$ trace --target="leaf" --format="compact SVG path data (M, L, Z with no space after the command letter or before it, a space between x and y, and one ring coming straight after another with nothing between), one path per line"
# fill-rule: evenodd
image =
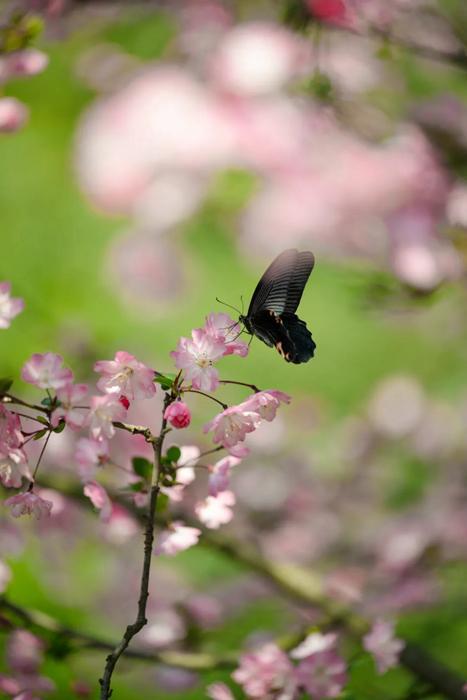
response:
M49 426L49 421L44 417L40 415L39 415L35 417L35 421L36 420L42 424L48 426Z
M13 383L13 379L7 378L1 378L0 381L0 396L2 396L8 392Z
M170 374L166 375L157 375L154 379L155 382L160 384L162 389L166 391L172 388L176 375L174 374Z
M146 458L137 456L132 459L132 465L134 470L136 474L145 480L149 480L151 478L153 467L152 463L148 460Z
M142 481L137 481L139 482L132 483L129 487L131 492L142 492L146 486L144 482Z
M41 405L43 405L46 407L50 407L54 404L58 402L55 401L57 400L49 397L45 397L45 398L41 400ZM59 402L57 403L59 404L61 403Z
M61 433L65 428L66 424L65 420L61 419L56 428L54 428L53 432L57 433Z
M177 463L181 456L181 451L179 447L177 446L171 446L167 451L165 456L169 463Z
M39 431L34 435L33 440L38 440L42 438L48 431L47 429L44 429Z

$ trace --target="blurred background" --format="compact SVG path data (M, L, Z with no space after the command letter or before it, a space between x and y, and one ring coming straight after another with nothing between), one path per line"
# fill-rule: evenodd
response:
M224 311L216 296L237 307L247 303L259 277L276 254L289 246L314 251L317 263L299 308L318 346L314 360L294 367L255 339L247 359L228 357L220 363L222 376L288 392L294 399L275 422L250 437L251 454L234 473L238 506L228 536L253 542L267 558L306 566L322 577L329 595L368 615L397 616L400 634L419 643L460 674L467 675L466 567L467 541L467 330L465 273L467 261L467 7L464 0L345 0L125 2L36 1L0 5L2 25L7 26L14 11L42 17L43 31L33 44L48 56L48 66L38 75L0 77L1 94L16 98L30 113L23 128L0 134L0 279L11 281L14 294L25 299L25 311L1 337L0 375L18 377L21 365L34 352L61 352L80 382L92 380L92 364L124 349L161 371L174 371L168 352L212 311ZM66 432L52 440L45 465L55 509L49 523L17 522L3 512L0 544L10 600L107 639L117 638L133 612L139 575L141 538L134 518L122 507L108 525L66 493L76 487L73 437ZM145 648L229 650L314 623L316 611L291 604L241 564L206 544L155 562L149 625L143 634ZM229 677L228 672L196 673L123 661L115 682L119 698L202 698L207 681ZM103 664L102 652L69 653L58 645L42 669L56 685L49 698L96 697L95 683ZM348 698L406 698L412 679L400 668L378 678L368 656L362 654L353 665ZM182 443L210 447L199 428L213 415L211 404L190 399L196 417L191 428L176 435ZM133 440L118 443L114 458L122 466L143 448ZM133 418L158 426L158 399ZM187 510L207 488L202 478L190 487ZM245 393L226 388L223 401L240 401ZM116 469L105 476L111 486L123 485Z

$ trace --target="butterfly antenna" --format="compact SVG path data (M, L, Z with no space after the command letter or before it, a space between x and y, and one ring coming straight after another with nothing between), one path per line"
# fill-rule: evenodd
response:
M233 306L227 303L222 301L217 297L215 297L217 302L222 304L234 310L238 313L240 314L240 310Z
M241 300L241 305L242 311L242 315L244 315L244 303L243 296L242 294L240 298Z

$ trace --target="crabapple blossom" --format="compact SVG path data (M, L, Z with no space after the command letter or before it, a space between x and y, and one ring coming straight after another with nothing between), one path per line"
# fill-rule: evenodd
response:
M306 637L299 645L290 652L290 657L296 659L304 659L314 654L329 650L335 647L337 640L337 633L329 633L323 634L319 632L313 632Z
M224 355L235 354L244 357L248 354L249 348L248 344L243 341L237 339L242 329L241 325L235 321L226 313L211 313L206 318L204 329L208 335L224 343L225 347Z
M289 404L291 400L290 396L278 390L269 390L257 392L244 402L243 405L249 407L263 419L267 421L271 421L275 418L277 410L281 402Z
M236 501L234 493L230 491L222 491L216 496L208 496L204 501L196 503L195 510L196 514L200 521L209 529L217 529L221 525L229 523L233 516L232 508Z
M23 450L12 448L6 453L0 453L0 480L3 485L8 488L18 488L21 486L23 478L31 479L31 474Z
M213 431L213 442L216 444L220 443L227 448L233 447L244 440L247 434L254 431L260 421L260 417L258 413L249 406L248 401L241 404L227 408L204 426L203 430L205 433Z
M15 630L10 636L8 640L6 655L8 664L14 672L24 675L28 675L37 674L43 659L44 643L37 637L27 630Z
M216 497L220 493L229 490L230 476L231 469L241 463L241 459L233 456L227 456L217 462L209 468L210 473L209 480L209 495Z
M175 401L167 407L164 413L164 417L173 428L180 429L185 428L189 426L191 421L191 415L189 407L182 401Z
M219 682L215 682L206 687L206 691L207 697L213 700L235 700L233 695L229 688L223 683Z
M52 417L52 425L57 426L62 418L72 430L78 430L84 425L86 418L85 412L78 407L88 392L88 386L85 384L74 384L70 383L57 390L56 395L61 404L54 410Z
M275 643L269 643L258 649L241 655L239 667L232 674L232 678L241 685L248 697L262 699L276 697L274 693L286 689L290 690L291 694L287 694L284 699L288 698L292 699L295 694L295 684L293 676L293 666L284 652Z
M85 485L83 490L85 495L90 499L95 508L100 509L100 517L103 522L107 522L110 520L112 512L112 503L104 487L95 481L88 481Z
M71 369L63 367L63 360L61 356L54 353L48 352L44 354L35 353L31 357L23 366L21 376L24 381L43 389L52 389L57 390L63 388L73 380L73 374Z
M317 699L337 697L342 691L347 681L346 665L344 661L334 650L330 649L323 651L311 654L300 662L296 669L295 674L296 680L299 686L305 689L312 697Z
M95 363L94 370L102 375L97 384L98 389L106 393L122 395L131 400L147 398L152 398L156 392L156 388L154 382L154 371L125 351L118 351L113 361L99 361Z
M49 60L47 54L35 48L28 48L23 50L10 53L3 58L3 71L4 77L10 78L15 77L36 75L44 70L47 66Z
M192 339L181 337L176 350L170 353L175 362L176 367L185 371L185 379L192 384L195 389L205 391L215 391L219 383L218 375L218 371L212 366L214 362L222 357L225 352L225 344L223 340L220 340L209 335L202 329L196 329L192 331Z
M197 543L201 532L198 528L185 526L183 522L179 521L174 521L168 529L159 534L158 541L154 549L154 554L159 555L164 554L172 556L179 552L189 548Z
M112 422L123 420L126 414L126 409L120 401L116 394L108 394L103 396L93 396L90 401L91 407L87 417L87 423L90 428L91 435L95 440L104 437L110 438L116 433Z
M24 301L20 298L13 298L10 296L11 286L9 282L0 282L0 329L8 328L12 319L18 315L24 309ZM1 118L1 105L0 107L0 120Z
M96 468L108 462L110 458L108 441L104 438L97 439L93 438L81 438L76 442L75 459L78 465L79 473L81 478L86 481L90 480L94 476Z
M23 443L23 436L22 436L20 419L18 415L10 411L2 404L0 404L0 454L7 454L10 449L16 449L21 447Z
M5 501L5 505L11 508L11 514L16 518L26 514L33 514L38 519L44 516L49 516L52 508L52 502L41 498L32 491L18 494L9 498Z
M390 668L398 665L399 656L405 645L403 641L394 636L394 623L379 619L374 622L372 629L367 633L363 639L363 646L374 657L379 674L385 673Z
M29 114L28 109L22 102L13 97L0 97L0 133L11 133L19 130L26 122Z

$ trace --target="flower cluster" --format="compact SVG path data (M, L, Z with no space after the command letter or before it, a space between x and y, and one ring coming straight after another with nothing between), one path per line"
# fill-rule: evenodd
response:
M212 313L208 316L204 327L193 330L191 339L183 337L179 340L176 350L171 353L177 368L184 371L186 381L191 382L194 389L205 391L215 391L219 384L219 374L217 369L212 365L222 357L233 353L245 357L248 352L248 345L244 342L237 339L241 331L239 323L230 318L228 314L220 313L216 314Z

